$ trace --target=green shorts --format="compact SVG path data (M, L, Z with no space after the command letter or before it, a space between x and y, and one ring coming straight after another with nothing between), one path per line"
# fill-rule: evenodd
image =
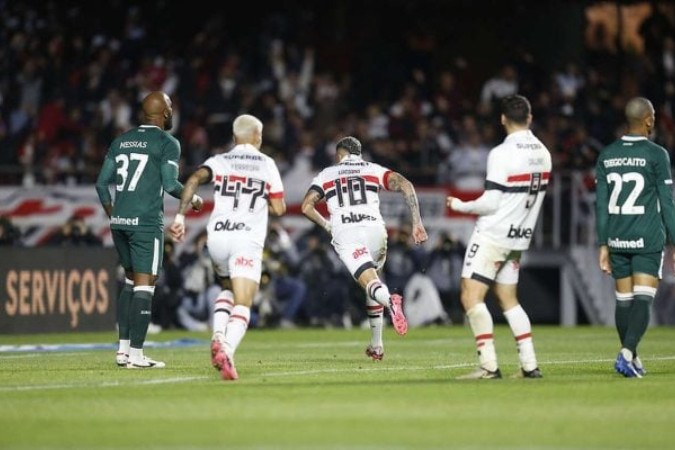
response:
M164 248L164 235L162 231L136 231L113 229L112 236L114 244L120 259L120 263L125 270L135 273L143 273L157 275L162 267Z
M637 273L641 273L651 275L659 279L662 279L663 252L645 253L630 253L610 252L610 259L612 270L612 277L615 279L625 278Z

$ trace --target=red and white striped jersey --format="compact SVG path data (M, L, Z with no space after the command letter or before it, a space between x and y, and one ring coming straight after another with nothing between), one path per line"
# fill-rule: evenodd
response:
M552 166L550 152L529 129L509 134L503 143L491 150L488 157L485 191L481 198L471 202L453 202L454 209L464 212L481 214L477 221L475 231L499 246L515 250L526 250L529 246L544 198Z
M267 231L269 198L283 198L284 192L280 173L274 160L249 144L242 144L236 146L226 153L216 155L206 160L202 166L208 168L212 174L211 180L214 185L214 207L207 226L209 233L221 233L225 236L242 233L246 233L242 238L264 245Z
M381 188L388 189L388 177L392 172L388 169L377 164L363 160L359 155L348 155L340 162L324 169L313 179L310 189L315 191L325 199L330 217L330 221L334 236L345 230L355 226L374 226L383 227L384 223L379 208L379 192Z

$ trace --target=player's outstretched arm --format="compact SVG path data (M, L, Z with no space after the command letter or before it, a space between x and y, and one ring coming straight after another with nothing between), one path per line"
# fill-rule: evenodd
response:
M200 209L203 202L200 197L195 194L199 185L209 182L211 178L211 173L208 169L201 167L189 177L183 188L177 213L173 223L169 229L169 233L174 240L179 242L183 239L185 234L184 215L189 205L192 204L193 209Z
M412 226L413 226L412 233L414 244L420 244L424 242L428 239L427 233L423 225L420 213L418 199L412 183L399 173L393 172L388 178L388 190L401 192L403 196L411 214Z
M321 199L321 195L317 191L310 189L306 194L303 200L301 209L303 214L311 221L325 229L329 234L331 231L331 225L316 209L316 205Z

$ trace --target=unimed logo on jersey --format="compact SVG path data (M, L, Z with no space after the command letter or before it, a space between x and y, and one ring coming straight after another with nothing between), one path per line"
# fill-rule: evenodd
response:
M368 253L368 249L365 247L364 247L356 249L353 253L353 258L356 259L357 259L364 255Z
M252 268L253 266L253 259L249 259L242 256L239 256L235 261L235 266Z

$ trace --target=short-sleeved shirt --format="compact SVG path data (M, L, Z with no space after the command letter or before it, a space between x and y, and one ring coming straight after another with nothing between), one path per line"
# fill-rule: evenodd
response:
M381 188L388 189L388 178L392 171L372 162L364 161L361 157L354 155L349 155L340 162L324 169L313 179L310 189L315 191L326 201L330 219L333 235L337 236L353 227L371 226L384 227L384 223L380 210L379 192Z
M501 144L490 151L488 157L485 190L495 189L502 192L498 206L494 212L479 217L476 223L476 230L483 236L500 247L515 250L525 250L529 248L540 209L542 205L549 180L552 165L549 151L539 139L528 129L509 134Z
M111 160L116 167L115 190L115 199L110 221L111 229L147 231L152 230L164 230L164 213L163 186L161 169L164 164L171 164L177 168L181 150L178 140L165 131L156 126L142 125L126 132L119 136L111 143L106 158Z
M669 155L665 149L642 136L626 135L603 149L598 158L596 166L596 227L599 245L607 245L611 251L626 253L653 253L662 251L666 242L666 229L672 241L675 236L675 208L673 204L671 167Z
M202 165L211 172L211 180L214 185L214 209L211 214L207 229L211 237L220 236L227 238L247 239L263 246L266 237L268 220L268 198L283 198L284 191L279 170L274 160L249 144L239 144L226 153L216 155L206 160Z

